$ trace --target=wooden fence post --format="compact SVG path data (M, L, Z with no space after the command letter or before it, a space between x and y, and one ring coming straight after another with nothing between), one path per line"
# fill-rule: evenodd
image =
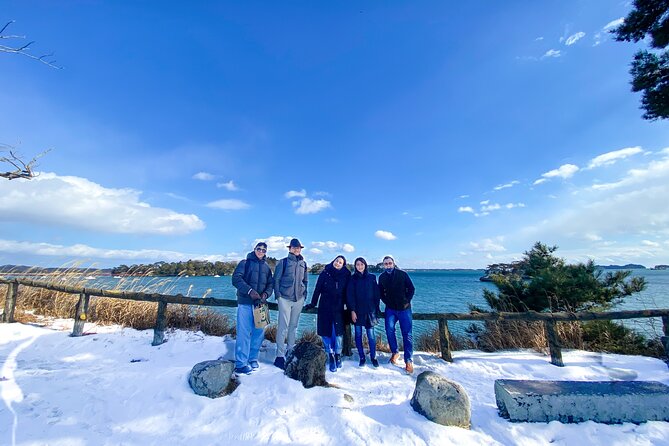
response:
M7 323L11 323L15 322L14 318L14 314L16 302L18 291L18 282L8 282L7 285L7 291L5 300L4 311L0 322Z
M563 367L564 365L562 358L560 340L556 329L555 322L547 320L544 323L545 330L551 357L551 363L556 366Z
M75 318L73 330L71 336L76 337L82 336L85 322L87 318L90 299L90 295L84 292L80 294L79 300L76 306L75 314Z
M664 315L666 316L662 316L663 330L663 334L665 335L661 337L661 341L663 345L665 351L665 355L669 358L669 315Z
M156 320L156 324L154 328L154 338L152 344L154 346L160 345L165 342L166 315L167 303L161 300L158 304L157 315Z
M448 362L453 362L450 346L450 336L448 327L446 319L438 319L439 327L439 335L440 341L441 355L442 359Z

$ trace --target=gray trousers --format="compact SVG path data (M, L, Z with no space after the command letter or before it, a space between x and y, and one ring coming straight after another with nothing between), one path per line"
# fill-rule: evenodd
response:
M296 332L300 314L304 304L304 297L295 302L279 297L277 301L279 310L278 321L278 326L276 338L277 347L276 352L276 357L285 357L286 349L286 334L287 336L287 345L288 349L292 348L295 344Z

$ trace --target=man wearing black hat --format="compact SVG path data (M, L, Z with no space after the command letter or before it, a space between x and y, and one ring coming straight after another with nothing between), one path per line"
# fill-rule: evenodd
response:
M307 270L307 265L301 253L303 247L298 239L293 238L288 246L289 250L288 256L277 263L274 276L274 290L279 309L278 326L276 339L277 347L274 365L282 369L285 369L286 337L288 350L294 346L299 317L307 295L307 285L308 281Z

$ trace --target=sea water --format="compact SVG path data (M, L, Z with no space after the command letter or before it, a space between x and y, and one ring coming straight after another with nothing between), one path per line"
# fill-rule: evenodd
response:
M470 305L488 308L483 295L484 288L495 292L495 284L479 281L484 271L478 270L408 270L416 291L411 307L414 313L468 313ZM181 294L193 297L211 297L227 299L236 299L236 289L231 285L231 276L211 277L206 276L190 277L125 278L117 279L107 277L88 281L86 286L90 288L109 288L132 289L147 287L153 292L168 294ZM669 308L669 271L651 270L633 270L632 277L645 277L648 286L644 291L627 298L621 303L615 306L614 310L626 310L664 308ZM662 325L660 319L635 319L624 323L652 335L661 335ZM316 314L304 314L300 316L299 332L316 329ZM414 338L437 327L437 321L414 321ZM449 321L450 332L461 334L473 322L469 321ZM225 307L211 307L229 316L234 323L237 309ZM318 275L309 275L308 290L308 303L310 301ZM277 320L277 313L272 310L271 315L273 321ZM381 323L377 330L383 334L384 330ZM273 295L269 301L275 301Z

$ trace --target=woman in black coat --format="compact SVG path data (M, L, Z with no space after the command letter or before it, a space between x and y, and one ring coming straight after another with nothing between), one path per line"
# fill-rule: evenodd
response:
M305 310L312 308L318 304L320 297L320 305L318 305L317 332L322 338L325 351L329 356L329 370L334 373L341 366L342 338L344 330L344 322L343 318L346 295L346 290L350 277L350 273L346 266L346 259L342 256L337 256L331 263L326 266L319 276L312 296L311 303L305 306Z
M368 265L364 258L360 257L355 260L355 271L349 283L347 290L347 306L352 311L351 316L353 322L355 326L355 340L360 359L359 365L363 367L366 361L362 341L362 329L365 328L369 345L371 362L374 367L378 367L379 365L376 355L376 343L374 327L378 321L376 315L379 311L380 294L375 275L368 272Z

